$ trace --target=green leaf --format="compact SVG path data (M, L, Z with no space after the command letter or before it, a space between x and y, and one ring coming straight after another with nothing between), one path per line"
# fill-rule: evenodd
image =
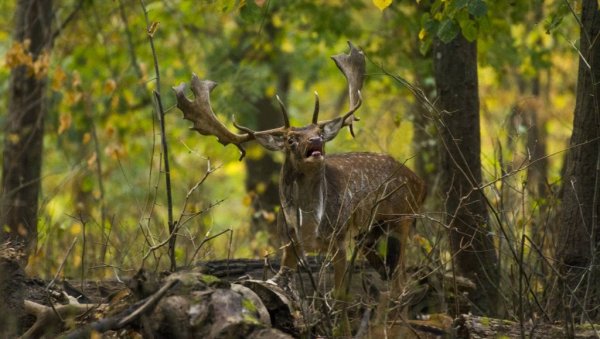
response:
M220 6L220 9L222 13L226 13L230 12L235 9L236 3L236 1L234 0L222 0L218 2Z
M254 1L247 1L244 6L240 8L240 16L243 20L251 23L255 23L259 22L262 18L262 11L260 7L258 7Z
M421 21L421 26L427 33L431 33L432 34L437 31L439 25L438 21L432 19L429 13L426 13L422 16Z
M454 0L449 2L447 7L449 11L457 11L467 6L469 0Z
M477 18L486 15L487 11L487 4L482 0L471 0L468 5L468 12L472 15Z
M425 39L420 41L419 49L420 53L424 56L427 54L431 47L432 43L432 39L430 38L425 38Z
M477 39L478 33L478 29L474 21L472 20L462 20L464 21L460 21L461 30L463 34L464 37L470 42L471 42Z
M460 28L454 20L447 18L440 23L439 28L437 32L437 36L445 43L449 42L455 38L459 32Z
M565 17L563 13L557 12L553 13L550 17L545 20L544 26L546 30L546 33L549 34L556 30L560 25L562 22L564 17Z

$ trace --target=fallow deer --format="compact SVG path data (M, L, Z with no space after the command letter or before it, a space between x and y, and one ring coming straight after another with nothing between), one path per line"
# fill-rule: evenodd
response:
M194 74L190 86L195 98L192 102L184 96L185 83L175 87L177 106L184 114L184 118L194 123L192 129L204 135L215 135L223 145L235 144L244 155L243 143L254 140L268 150L285 152L285 159L281 169L279 191L281 207L280 214L286 242L280 273L288 269L295 269L300 256L306 251L320 251L331 254L334 271L334 290L338 296L342 292L347 266L347 253L345 241L354 236L370 264L385 276L386 272L383 262L374 247L379 238L386 232L396 236L400 243L399 253L393 270L397 288L403 274L407 239L412 222L425 197L425 186L423 181L407 167L385 154L360 152L329 155L325 151L325 143L335 138L342 127L348 126L353 135L352 124L359 119L353 115L362 103L361 91L365 70L365 55L350 43L350 53L331 57L347 79L349 87L350 110L341 117L325 121L318 121L319 99L316 93L315 106L311 124L303 127L291 127L285 106L279 101L283 113L284 127L261 131L255 131L233 123L243 133L237 134L229 131L216 117L211 107L209 95L217 83L210 81L202 81Z

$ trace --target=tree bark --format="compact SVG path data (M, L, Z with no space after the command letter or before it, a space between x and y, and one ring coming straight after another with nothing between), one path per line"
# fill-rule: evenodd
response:
M17 242L24 243L29 254L35 247L37 239L38 197L41 186L41 173L44 120L47 111L45 96L47 78L45 73L32 72L28 65L19 65L12 69L10 78L8 111L4 133L4 143L2 177L2 196L0 206L0 224L3 228L2 238ZM52 38L51 26L52 16L52 0L20 0L17 4L15 19L14 43L23 43L29 39L29 51L34 62L50 50Z
M252 198L251 203L252 212L251 221L251 232L254 234L260 231L267 231L272 235L276 235L276 214L275 209L279 204L278 177L281 165L276 162L271 154L267 151L262 151L258 157L254 158L249 157L245 160L246 166L246 178L245 183L246 189ZM257 108L258 115L256 119L256 130L264 130L277 127L284 125L279 109L273 103L272 98L262 97L252 104ZM276 247L280 245L277 237L269 237L275 240L272 245ZM285 93L280 92L280 95L285 95Z
M245 183L246 191L251 199L250 204L252 214L250 220L250 231L253 235L260 231L268 231L272 241L271 245L275 247L280 245L276 230L276 208L279 204L278 176L282 165L276 162L272 152L261 149L261 152L249 152L245 159L246 176ZM256 63L269 65L272 78L277 80L275 84L262 84L258 87L270 85L275 85L277 93L285 103L290 83L290 73L287 69L285 57L280 57L283 53L276 44L279 35L283 34L282 29L274 26L269 15L264 25L264 33L273 46L274 50L269 52L249 47L240 51L235 49L230 56L234 63L239 65L248 60L255 60ZM273 97L265 93L250 99L250 104L253 109L249 114L253 117L252 122L247 127L257 130L265 130L283 126L283 120L281 112ZM239 38L240 42L249 39L256 32L250 31L243 31ZM274 13L281 7L277 5L271 9ZM239 92L243 94L246 90L240 87Z
M454 263L459 272L476 283L478 288L470 297L474 305L473 313L494 314L498 295L498 283L497 257L490 231L485 201L481 191L477 189L481 181L479 106L477 66L477 42L469 42L460 34L454 39L447 44L438 40L434 44L434 69L439 107L442 112L440 119L440 131L441 143L440 156L441 190L445 196L446 223L450 230L450 243L455 259Z
M562 191L562 208L559 218L559 233L560 245L556 253L561 265L560 271L564 279L558 300L562 301L562 305L557 305L557 315L566 321L600 319L600 312L596 307L600 301L600 286L598 282L598 246L600 239L598 217L600 210L600 141L600 112L598 99L600 92L597 84L600 79L600 47L595 40L600 33L600 14L596 0L584 0L582 4L581 23L580 54L576 101L570 149L567 155Z

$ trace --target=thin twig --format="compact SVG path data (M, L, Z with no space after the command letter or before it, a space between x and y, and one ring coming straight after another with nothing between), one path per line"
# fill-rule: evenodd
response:
M176 226L173 220L173 206L170 175L170 169L165 124L165 113L161 99L161 89L159 65L156 50L154 43L153 36L154 32L152 27L158 23L150 23L148 16L148 12L144 0L139 0L143 10L145 19L148 39L152 51L156 80L156 90L154 90L154 94L156 101L158 118L160 126L165 178L167 201L169 240L169 246L168 251L170 263L170 270L175 272L176 268L175 248L176 244L176 236L174 236Z
M204 238L198 246L195 251L193 255L190 260L190 262L193 262L194 258L195 258L199 251L205 243L222 235L228 232L232 232L232 229L226 229L214 235L207 237Z
M73 10L62 23L59 24L57 29L53 32L52 33L51 41L53 42L75 17L82 8L84 3L84 0L80 0L77 4L75 8Z
M66 262L69 256L72 251L74 246L77 241L78 238L74 238L70 246L67 251L67 252L56 273L54 277L48 284L46 287L46 291L47 290L53 286L56 280L57 280L60 273L63 269Z

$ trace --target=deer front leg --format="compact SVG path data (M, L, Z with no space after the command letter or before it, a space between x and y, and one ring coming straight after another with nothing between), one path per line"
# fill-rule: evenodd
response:
M334 287L335 297L343 299L346 293L345 283L345 279L347 267L345 244L343 240L341 241L336 241L336 246L335 251L332 258L332 262L334 269Z
M301 249L298 245L298 240L296 236L294 231L293 234L288 240L288 242L283 245L283 255L282 255L280 271L284 268L290 269L292 270L296 270L298 265L298 260L300 260L301 252L300 254Z
M278 273L272 278L268 280L282 287L280 283L288 282L294 280L290 278L291 274L296 271L300 258L304 255L296 232L296 228L288 226L284 219L281 210L278 215L278 220L277 224L279 237L283 245L283 252Z
M407 218L399 221L394 233L396 234L400 243L399 255L394 272L393 276L393 280L395 280L394 288L396 288L398 293L401 294L403 289L406 278L406 252L409 234L411 229L414 222L414 219Z
M384 323L388 320L398 319L398 315L406 320L407 311L406 307L397 308L394 304L401 304L406 282L406 268L405 264L408 239L413 220L411 219L403 219L395 221L388 221L387 229L391 231L386 237L388 242L388 252L386 255L386 259L391 277L388 291L381 291L377 308L375 312L375 323L380 324ZM389 313L391 309L396 309L398 312Z

